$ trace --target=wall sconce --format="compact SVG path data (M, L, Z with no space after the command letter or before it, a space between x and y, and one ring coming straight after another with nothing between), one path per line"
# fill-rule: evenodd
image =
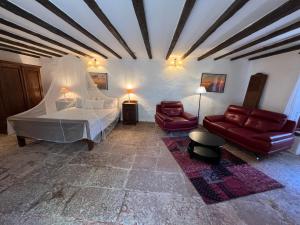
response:
M177 67L182 66L182 61L179 59L175 57L176 58L173 58L170 64L171 64L171 66Z
M88 62L88 66L91 67L98 67L100 65L100 61L99 63L96 59L93 60Z

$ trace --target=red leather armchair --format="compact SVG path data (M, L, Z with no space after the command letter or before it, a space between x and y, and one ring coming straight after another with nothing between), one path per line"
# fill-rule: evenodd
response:
M161 103L156 106L156 110L155 119L156 122L163 130L168 131L181 131L190 130L198 127L198 122L197 117L184 111L183 104L179 101L162 101Z
M297 124L294 121L288 120L286 115L269 111L256 109L250 109L243 107L231 105L229 106L224 115L208 116L204 118L203 124L210 132L214 133L259 155L267 155L275 152L290 149L294 140L294 132Z

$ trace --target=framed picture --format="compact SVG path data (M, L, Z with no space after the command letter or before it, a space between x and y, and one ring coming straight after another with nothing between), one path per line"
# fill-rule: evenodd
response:
M89 73L92 79L97 86L99 88L97 89L108 90L108 74L106 73L99 73L95 72L91 72Z
M200 85L205 87L207 92L211 92L224 93L224 91L226 80L226 74L216 74L206 73L202 73L201 82L201 84Z

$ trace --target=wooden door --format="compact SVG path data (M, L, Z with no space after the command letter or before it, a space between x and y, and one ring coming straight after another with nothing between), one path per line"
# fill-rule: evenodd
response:
M2 125L0 126L6 130L6 121L7 117L11 116L24 111L26 108L26 97L24 94L24 88L22 84L22 71L20 65L8 64L0 64L0 84L1 104L2 110L1 121Z
M41 84L40 71L39 67L30 67L22 66L23 77L27 100L27 108L29 109L35 106L41 101L43 97L43 93Z
M264 88L267 79L267 75L266 74L258 73L256 74L251 76L248 86L246 94L244 99L243 106L245 107L254 108L258 108L259 106L260 101Z
M0 133L6 133L7 130L6 125L6 118L5 114L6 116L3 106L1 91L0 89ZM1 74L1 70L0 68L0 72Z

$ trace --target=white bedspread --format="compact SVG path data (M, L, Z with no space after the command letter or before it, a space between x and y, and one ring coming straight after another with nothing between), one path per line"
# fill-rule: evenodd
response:
M112 122L119 115L119 111L117 108L111 109L88 109L72 107L57 112L40 116L39 118L55 119L60 120L82 120L87 121L89 128L91 138L93 139ZM83 138L87 138L87 131L85 126L83 134Z

